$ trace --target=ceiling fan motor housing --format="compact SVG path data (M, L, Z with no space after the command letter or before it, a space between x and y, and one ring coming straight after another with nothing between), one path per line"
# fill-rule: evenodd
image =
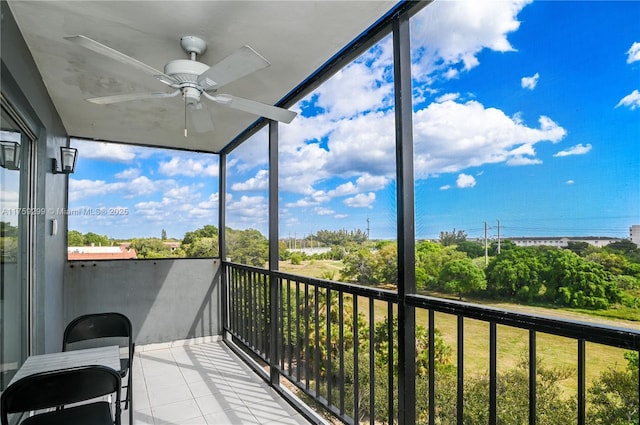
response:
M180 59L178 60L174 60L166 64L164 68L164 73L174 78L179 83L185 82L197 84L198 76L208 70L209 66L200 62L194 61L192 60Z
M192 60L181 60L172 61L166 64L164 68L164 72L175 79L184 97L187 104L194 105L200 103L200 96L203 89L197 81L199 75L209 69L208 65Z

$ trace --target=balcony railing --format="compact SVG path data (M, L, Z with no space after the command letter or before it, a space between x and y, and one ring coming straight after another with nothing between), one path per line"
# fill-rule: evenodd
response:
M371 423L398 423L397 401L400 390L397 376L415 383L417 365L404 365L398 354L398 336L397 321L399 298L397 292L293 275L230 263L224 263L226 309L225 330L242 349L263 365L274 384L279 385L280 377L297 389L302 398L348 424ZM427 318L427 347L416 346L416 353L428 352L427 369L428 389L416 397L427 397L426 409L416 408L416 422L434 424L442 420L443 408L436 402L439 380L436 314L448 314L456 318L456 366L454 419L448 418L450 423L463 424L465 404L465 324L472 320L488 323L488 399L487 414L490 425L499 423L498 326L524 330L528 335L528 424L538 424L538 337L546 334L567 338L567 350L577 350L575 361L577 380L575 421L580 425L586 424L586 360L587 342L639 352L640 348L640 332L634 330L506 311L483 306L410 294L401 304ZM629 406L637 415L640 393L640 376L637 376L635 406Z

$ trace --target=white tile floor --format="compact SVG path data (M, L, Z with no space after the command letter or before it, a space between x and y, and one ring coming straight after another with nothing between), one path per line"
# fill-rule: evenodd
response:
M284 425L309 424L305 419L262 380L227 347L221 341L201 344L135 352L134 365L134 421L136 425L159 425L172 424L179 425L198 424L233 425L252 424L271 425L280 424ZM128 424L128 410L123 410L122 415L123 424Z

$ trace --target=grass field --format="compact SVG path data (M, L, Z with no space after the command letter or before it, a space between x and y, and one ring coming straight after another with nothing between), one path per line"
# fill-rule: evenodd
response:
M577 390L577 378L575 373L577 362L577 342L571 339L541 333L537 335L537 356L547 368L567 368L573 371L572 375L561 383L563 390L568 397L575 395ZM489 323L465 318L464 325L464 352L465 376L487 373L489 368ZM505 326L498 326L498 372L515 367L521 360L528 358L528 331ZM472 302L509 310L582 321L605 323L609 325L640 329L640 323L626 320L610 320L602 316L595 316L583 311L570 311L540 307L535 307L509 303L500 303L472 300ZM626 350L589 343L586 348L586 379L587 385L599 376L601 372L610 367L626 368L626 361L623 356ZM321 261L303 262L300 266L281 261L280 271L314 277L321 277L327 273L335 273L334 280L339 280L339 271L342 265L339 261ZM452 363L456 363L457 343L457 317L437 312L435 318L435 326L442 334L443 339L452 349ZM387 314L387 305L377 301L374 305L375 322L382 321ZM428 311L419 309L416 313L416 324L428 327ZM358 304L359 311L363 313L368 321L368 299L360 298Z

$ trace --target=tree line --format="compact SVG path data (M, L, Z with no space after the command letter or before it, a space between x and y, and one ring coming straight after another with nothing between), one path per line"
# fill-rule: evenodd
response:
M491 255L488 265L484 267L484 247L478 242L462 241L457 244L445 245L431 241L423 241L416 244L416 290L421 291L435 291L453 294L461 298L468 295L497 299L506 299L529 303L543 303L575 308L606 309L615 304L622 303L632 308L640 307L640 250L631 241L619 241L602 248L585 246L581 243L570 243L566 249L541 246L531 247L519 247L505 240L498 255L495 244L490 251ZM395 243L384 243L377 246L374 250L363 248L348 253L343 260L342 278L350 282L367 285L397 284L397 248Z

